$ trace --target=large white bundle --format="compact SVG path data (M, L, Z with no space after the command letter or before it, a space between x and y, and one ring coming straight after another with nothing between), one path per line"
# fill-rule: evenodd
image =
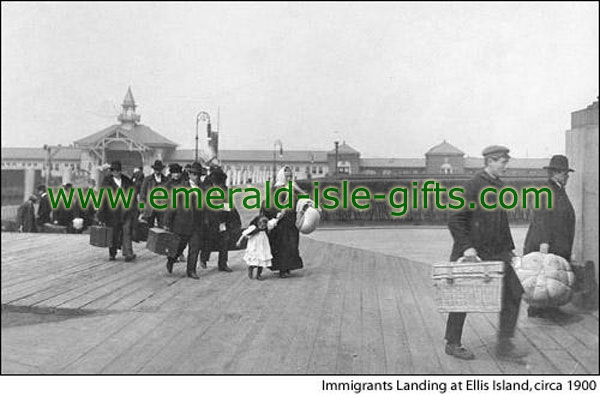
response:
M525 291L524 300L529 304L536 307L555 307L563 305L569 302L572 296L575 277L567 260L559 256L552 254L546 254L539 252L532 252L519 259L514 260L513 263L517 274Z
M81 218L74 218L72 222L73 224L73 228L77 230L78 230L82 229L84 224L84 220Z
M313 232L319 224L320 220L320 214L318 210L314 208L314 201L307 199L300 199L297 203L297 215L296 226L302 234L309 234ZM309 205L307 209L302 214L302 210L307 203Z

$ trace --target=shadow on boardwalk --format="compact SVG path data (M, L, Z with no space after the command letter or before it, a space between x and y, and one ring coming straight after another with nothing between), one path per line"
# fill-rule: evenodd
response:
M306 269L294 272L291 278L279 279L270 271L262 282L248 279L241 258L242 252L231 252L230 263L234 273L219 273L214 262L201 272L199 281L184 278L184 265L179 263L172 275L166 274L163 257L157 256L137 244L137 262L107 261L107 251L89 246L86 236L76 235L2 234L2 373L137 373L160 374L207 373L376 374L499 374L504 373L543 374L573 374L598 373L598 313L575 313L580 320L559 324L529 319L521 313L517 342L531 351L524 364L497 361L491 352L496 328L496 315L470 314L465 327L464 343L475 351L478 360L467 362L448 357L443 352L444 315L437 313L433 300L429 265L408 259L306 238L300 242Z

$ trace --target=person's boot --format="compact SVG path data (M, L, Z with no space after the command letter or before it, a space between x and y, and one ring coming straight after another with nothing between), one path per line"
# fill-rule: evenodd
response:
M171 274L173 270L174 262L175 264L176 259L169 257L168 258L166 265L167 270L169 274Z
M519 360L528 355L527 351L516 347L510 338L501 336L498 336L495 348L495 354L499 359L506 360Z
M288 271L279 271L279 277L282 278L286 278L288 277L287 272Z
M248 266L248 275L249 279L252 279L253 277L253 272L254 266Z
M257 267L257 271L256 280L262 280L262 277L261 276L263 268L261 267Z
M130 262L136 259L136 254L131 254L133 255L127 256L125 257L124 261L126 262Z
M472 360L476 357L471 351L461 345L462 344L447 343L445 347L445 353L448 355L453 356L459 359L468 360Z
M199 278L199 277L196 272L195 270L193 271L187 271L187 277L198 280Z

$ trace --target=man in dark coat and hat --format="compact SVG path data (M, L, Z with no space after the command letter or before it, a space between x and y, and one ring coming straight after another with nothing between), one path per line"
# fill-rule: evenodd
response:
M485 187L492 187L498 191L503 188L503 183L500 179L510 158L508 148L501 146L491 146L482 150L486 167L465 184L465 208L451 214L448 225L454 241L450 261L454 262L463 256L468 260L476 260L478 256L482 261L504 261L505 272L503 280L502 303L499 321L499 329L495 351L498 358L522 358L526 353L517 349L511 340L515 331L523 289L518 278L511 265L514 245L509 226L506 212L500 208L490 210L480 207L480 194ZM466 313L451 312L448 316L445 338L447 342L445 352L457 358L469 360L474 358L474 354L460 344ZM493 193L485 196L486 202L490 203ZM476 203L475 209L471 207L470 203Z
M176 194L176 208L169 208L165 214L165 223L166 229L178 235L179 239L179 245L176 252L169 252L166 267L168 273L172 273L174 264L189 244L188 251L186 274L188 278L199 279L196 269L196 265L201 246L205 228L205 214L204 210L198 208L198 201L202 199L202 192L200 182L201 175L204 171L200 163L194 162L189 171L189 180L186 180L181 177L182 171L181 166L177 164L172 165L170 171L172 177L167 187L170 192L170 200L169 204L172 205L173 199L174 189L179 188L183 188L188 189L189 205L186 209L186 192L180 192Z
M149 204L149 196L154 188L159 187L165 187L167 183L167 177L162 172L165 167L161 160L156 160L152 166L153 173L145 178L141 190L141 197L145 202L145 212L142 219L147 222L150 227L154 227L155 222L155 218L159 227L163 228L163 219L162 217L163 213L152 208Z
M36 195L32 195L18 208L16 220L19 228L19 232L37 232L35 217L35 212L34 205L38 199Z
M226 201L223 210L209 210L206 212L208 228L201 253L200 258L202 268L206 268L210 258L210 254L213 250L218 252L218 270L225 272L232 272L232 270L228 265L228 249L231 239L237 240L232 234L233 231L241 229L241 220L239 214L235 208L230 208ZM204 181L206 191L214 186L220 188L225 192L227 202L226 180L227 176L220 166L214 165L210 167L210 173Z
M121 173L122 167L120 161L115 161L111 163L110 171L111 173L104 178L101 187L105 189L100 209L98 213L98 220L113 229L113 247L109 247L109 260L115 260L118 247L122 247L122 252L126 262L134 260L137 256L133 253L132 244L133 221L136 216L137 200L134 192L135 186L129 178ZM132 197L128 208L124 207L122 200L115 209L111 207L108 197L108 189L112 190L112 194L115 200L119 189L121 189L125 198Z
M77 204L77 199L76 194L73 194L73 198L71 202L71 208L66 208L63 202L59 203L58 207L53 210L52 215L53 224L54 224L66 227L68 233L75 233L75 230L73 226L73 219L80 217L79 208ZM73 185L70 183L65 183L61 188L63 189L66 197L70 196Z
M575 213L572 205L566 193L566 186L570 173L575 171L569 168L568 158L563 155L554 155L551 159L549 165L543 168L547 169L549 178L547 186L551 192L551 209L548 204L547 195L542 195L539 210L530 205L531 211L531 221L525 241L523 252L525 254L538 251L544 253L551 253L562 257L570 262L575 232ZM529 306L528 311L528 317L551 317L560 313L558 307L546 308Z
M46 223L51 223L51 216L52 210L48 195L47 187L44 185L39 185L37 188L39 199L39 205L37 219L37 224L40 228Z

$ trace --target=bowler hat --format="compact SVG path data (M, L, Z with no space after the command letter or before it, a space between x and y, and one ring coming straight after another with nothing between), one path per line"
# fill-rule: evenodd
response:
M122 170L122 166L120 161L114 161L111 163L110 170L113 171L120 171Z
M544 169L550 169L560 171L565 171L574 172L574 170L570 168L569 169L569 164L568 159L566 156L562 155L554 155L551 159L549 165L544 167Z
M160 170L164 169L165 166L163 164L161 160L156 160L152 166L152 169L156 170Z
M483 157L491 156L504 157L511 158L508 154L510 150L504 146L498 145L487 146L482 152Z
M169 165L169 172L172 173L182 173L182 168L178 163L174 163Z
M193 173L202 175L206 174L206 171L199 162L193 162L189 171L191 173Z
M212 165L210 168L210 177L214 184L217 185L221 186L225 185L227 177L227 175L223 170L221 167Z

